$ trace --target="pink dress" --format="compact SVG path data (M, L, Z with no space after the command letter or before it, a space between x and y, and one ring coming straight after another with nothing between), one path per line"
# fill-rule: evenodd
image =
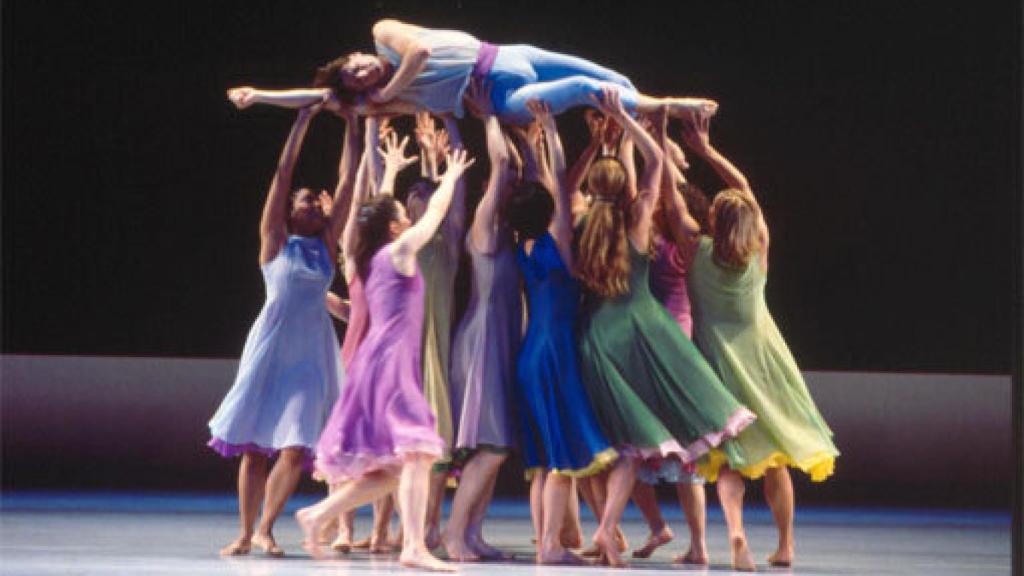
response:
M655 238L655 246L656 254L650 270L650 288L654 296L664 306L679 325L683 332L692 339L693 324L690 301L687 288L686 277L691 261L684 254L675 243L667 240L660 235Z
M348 288L350 304L350 315L341 349L341 356L343 364L346 369L351 363L359 346L364 339L369 327L369 317L368 306L364 292L362 281L357 273L348 284Z
M316 474L331 483L354 479L371 472L382 470L396 473L401 466L403 455L410 453L442 454L443 443L435 429L435 417L423 395L420 366L423 313L423 280L418 268L413 276L405 276L394 267L391 257L392 244L387 244L373 256L365 288L369 314L369 329L348 367L346 385L330 416L317 445Z

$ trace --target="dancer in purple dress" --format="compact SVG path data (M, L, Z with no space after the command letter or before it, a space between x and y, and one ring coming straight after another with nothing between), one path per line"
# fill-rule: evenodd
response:
M420 368L421 332L423 317L423 282L416 263L416 254L431 238L447 213L456 182L472 163L461 149L448 156L447 170L424 215L412 226L402 205L392 197L382 196L363 204L358 213L359 243L354 255L370 311L370 328L348 371L348 382L317 444L316 472L340 488L319 503L301 510L295 515L305 535L305 546L316 557L321 556L317 535L324 523L343 511L371 502L397 488L403 529L403 547L400 560L406 566L437 570L452 570L451 566L435 558L423 543L429 472L433 463L443 452L443 443L435 429L435 418L423 395Z

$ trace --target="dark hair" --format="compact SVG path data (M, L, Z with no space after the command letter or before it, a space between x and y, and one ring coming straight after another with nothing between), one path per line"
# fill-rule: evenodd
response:
M707 195L698 187L688 182L683 182L678 185L678 189L683 196L687 206L687 209L700 226L701 232L706 233L710 230L708 217L710 205Z
M351 55L345 55L329 62L323 66L317 68L314 77L313 86L317 88L328 88L332 90L337 98L345 105L352 105L359 94L344 85L342 78L342 70L351 58Z
M382 195L369 200L361 204L356 216L357 236L354 251L354 257L358 275L365 285L369 272L370 261L377 251L390 240L390 223L398 218L398 211L395 198L390 195Z
M519 236L519 241L538 238L546 231L551 222L554 210L554 201L550 193L545 186L537 182L523 182L514 187L504 204L502 212L503 219Z
M407 189L405 203L410 219L417 221L424 213L431 196L436 190L437 184L429 179L421 177L411 184Z

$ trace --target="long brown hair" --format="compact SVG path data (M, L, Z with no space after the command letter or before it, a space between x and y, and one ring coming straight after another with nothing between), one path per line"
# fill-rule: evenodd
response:
M716 195L712 204L713 218L711 222L714 258L721 263L739 267L746 266L760 245L757 222L758 218L758 209L745 193L735 189L726 189Z
M587 186L594 199L588 211L578 245L577 269L579 278L589 290L603 297L615 297L629 292L630 261L629 257L628 232L630 221L630 201L627 189L627 174L620 161L613 157L604 157L596 160L591 166L587 175Z

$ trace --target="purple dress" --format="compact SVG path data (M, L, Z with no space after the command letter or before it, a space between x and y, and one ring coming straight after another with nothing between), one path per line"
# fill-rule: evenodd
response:
M373 256L364 289L370 320L369 329L347 370L347 382L340 399L335 405L317 445L316 468L317 476L333 483L357 478L373 471L384 470L396 473L401 466L403 454L416 452L440 456L444 445L435 428L435 416L423 396L420 365L423 313L423 281L418 268L413 276L405 276L396 269L391 258L392 244L387 244Z

